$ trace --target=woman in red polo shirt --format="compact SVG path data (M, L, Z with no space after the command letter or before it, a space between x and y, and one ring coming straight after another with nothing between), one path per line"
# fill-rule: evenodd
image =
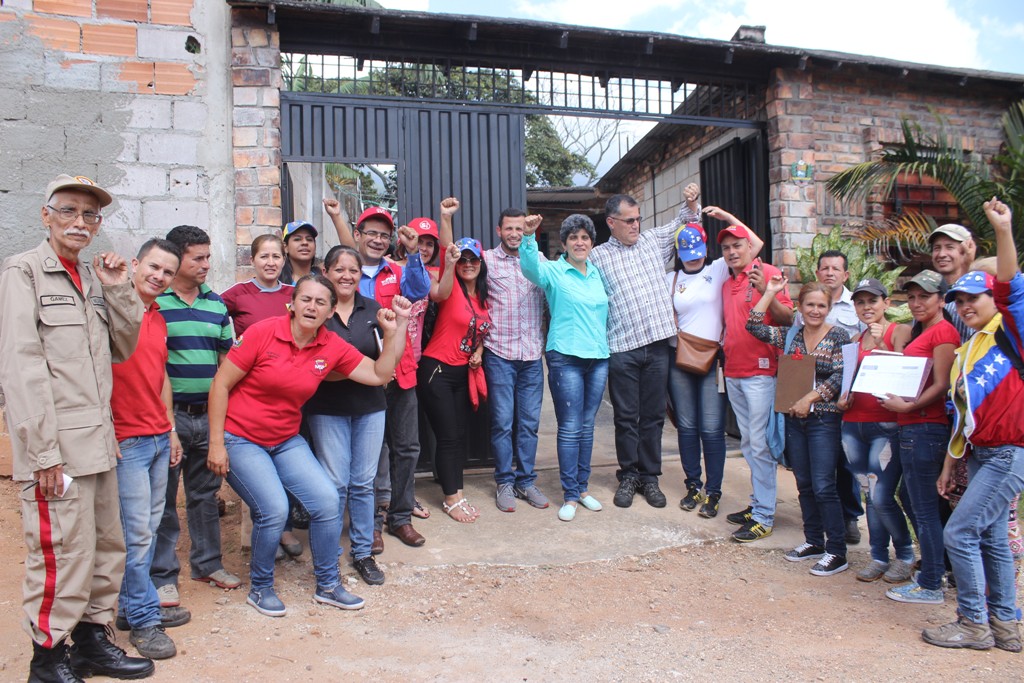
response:
M336 490L302 437L298 435L302 407L324 379L346 379L369 385L381 385L390 380L405 343L409 301L397 296L391 310L382 309L376 318L385 338L379 359L372 361L323 326L337 302L334 286L321 274L311 274L300 279L294 290L290 314L255 323L235 343L213 380L209 397L210 444L207 464L215 474L227 477L228 482L250 508L253 522L249 604L266 616L283 616L287 610L273 589L275 552L289 510L285 490L295 496L310 514L310 544L317 583L314 600L344 609L360 609L364 601L346 591L340 584L337 547L342 527Z
M430 299L438 303L439 310L433 335L424 351L419 365L417 385L420 399L437 439L436 467L444 495L443 510L456 521L466 523L475 522L480 512L468 503L463 493L463 466L468 445L465 441L470 411L469 386L469 371L481 367L484 336L489 332L491 322L487 308L486 263L481 259L482 249L479 240L464 238L448 246L440 279L431 289Z

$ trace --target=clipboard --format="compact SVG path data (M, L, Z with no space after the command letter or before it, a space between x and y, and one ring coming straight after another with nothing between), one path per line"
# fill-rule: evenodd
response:
M816 358L811 353L799 356L787 355L780 355L778 362L778 369L774 407L774 412L788 413L794 404L815 388Z

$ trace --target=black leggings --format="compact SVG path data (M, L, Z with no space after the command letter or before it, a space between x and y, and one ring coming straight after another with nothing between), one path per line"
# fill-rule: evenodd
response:
M463 471L468 444L466 437L467 425L471 408L468 391L468 365L452 366L423 355L418 369L417 386L420 404L425 411L436 439L435 466L444 495L451 496L463 488Z

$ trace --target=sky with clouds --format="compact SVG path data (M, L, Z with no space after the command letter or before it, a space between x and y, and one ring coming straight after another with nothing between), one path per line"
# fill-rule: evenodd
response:
M771 44L861 54L927 64L1024 74L1024 2L1020 0L857 0L853 2L805 2L770 0L635 0L625 3L620 0L508 0L502 3L482 3L478 0L379 0L387 8L460 14L499 16L626 30L666 32L696 37L729 40L740 24L765 25L767 42Z

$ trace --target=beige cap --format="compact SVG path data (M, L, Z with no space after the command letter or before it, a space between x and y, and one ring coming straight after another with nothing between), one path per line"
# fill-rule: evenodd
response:
M930 244L935 237L941 234L961 243L970 240L972 236L969 230L964 226L957 224L945 224L936 228L933 232L929 234L928 240Z
M84 176L72 176L65 174L60 174L52 181L48 185L46 189L46 194L47 202L55 192L63 190L72 190L81 191L93 194L98 200L102 208L108 205L113 201L111 195L89 178Z

